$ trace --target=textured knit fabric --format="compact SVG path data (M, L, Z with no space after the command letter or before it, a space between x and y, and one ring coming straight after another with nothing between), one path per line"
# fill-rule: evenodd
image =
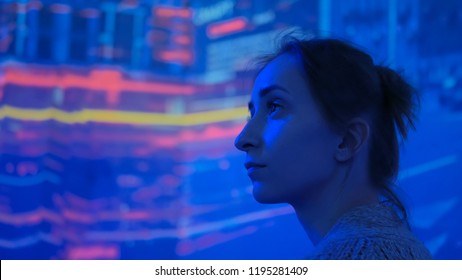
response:
M328 233L321 241L315 249L311 259L343 259L347 260L372 259L431 259L431 255L425 246L414 236L405 223L398 216L392 206L386 203L381 203L373 205L363 206L354 209L341 217Z

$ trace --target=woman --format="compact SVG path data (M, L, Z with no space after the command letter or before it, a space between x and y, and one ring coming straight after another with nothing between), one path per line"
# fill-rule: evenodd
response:
M288 203L293 206L300 221L315 247L312 259L431 259L430 253L409 229L405 208L391 188L393 180L397 176L399 161L398 133L406 139L408 125L413 127L416 95L412 88L395 72L385 67L374 65L371 56L340 40L325 39L299 40L292 37L285 40L277 52L262 59L262 65L255 80L249 104L250 118L235 142L235 146L246 153L245 167L253 184L253 195L259 203Z

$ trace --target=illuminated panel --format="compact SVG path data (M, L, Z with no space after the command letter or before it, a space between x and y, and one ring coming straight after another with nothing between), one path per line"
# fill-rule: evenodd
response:
M13 237L0 236L0 253L8 251L7 255L26 251L25 257L33 259L36 251L39 258L78 259L101 259L140 258L143 254L149 258L178 258L176 250L179 239L190 239L210 234L210 230L232 227L225 220L214 227L200 225L178 229L178 222L186 217L211 214L224 207L188 203L183 193L181 161L207 157L202 150L184 157L180 146L193 145L204 146L205 142L213 144L214 153L222 157L227 149L221 142L230 143L241 126L241 122L248 109L210 110L197 113L157 114L133 111L107 110L115 103L131 101L127 92L134 91L148 97L164 96L159 103L194 95L213 94L203 86L153 80L145 77L137 81L125 76L123 71L112 69L82 69L72 70L66 67L40 67L36 65L24 65L20 67L6 66L2 70L2 89L7 91L7 97L14 95L20 90L23 107L3 104L0 111L2 125L15 128L10 131L1 131L7 140L1 142L9 174L0 177L0 184L14 197L22 198L23 202L19 203L13 199L0 208L0 225L5 232L14 232L14 228L20 228L24 232ZM99 98L105 94L109 100L115 93L127 99L123 101L116 97L101 110L86 109L92 98ZM82 103L84 109L69 111L52 102L70 95L78 97L73 101ZM32 110L26 109L29 104L37 104L34 100L47 101L43 110ZM52 203L47 204L41 199L30 202L31 198L37 197L49 199L48 195L53 197ZM227 235L221 242L234 239L242 233ZM164 126L156 122L168 119ZM220 119L234 124L217 123ZM179 130L177 126L194 126ZM137 165L136 170L125 166ZM15 213L8 212L8 207L13 208ZM218 241L207 242L209 247ZM239 125L235 124L235 117L239 118ZM24 159L31 159L33 164L27 163ZM161 84L170 89L165 92Z
M244 17L237 17L239 18L235 18L228 20L211 24L207 27L207 34L209 38L217 38L232 34L234 34L246 30L248 23L247 19Z
M71 16L71 26L69 60L78 63L90 63L98 59L98 41L100 33L101 13L99 10L92 8L87 8L76 11L74 11Z
M171 64L177 64L187 66L193 65L195 58L195 52L193 43L195 35L195 29L192 20L192 10L188 8L184 8L165 6L153 7L152 14L152 25L154 29L149 32L147 37L150 43L153 47L153 51L152 56L155 61Z
M181 82L178 78L155 77L145 72L127 72L113 66L119 52L125 52L133 46L129 44L117 46L117 39L112 32L101 33L108 15L117 17L119 12L133 13L128 8L142 7L135 1L125 1L118 6L106 5L106 9L79 9L78 5L48 4L44 1L44 8L37 12L37 21L33 22L42 37L33 45L40 49L37 55L30 55L28 64L8 63L0 68L1 97L0 114L1 132L0 187L0 256L10 258L98 259L139 258L178 259L177 250L180 239L200 240L199 250L252 233L247 229L221 234L210 232L236 227L223 213L225 204L205 205L190 201L191 194L185 189L184 176L195 169L194 160L221 158L229 152L229 145L242 126L247 110L240 105L226 107L212 104L205 109L189 109L187 102L191 99L203 99L221 92L223 88ZM161 18L156 30L166 33L164 45L154 41L159 61L191 65L194 61L194 27L191 22L191 11L186 9L160 9L153 15ZM54 44L53 32L57 18L72 21L70 34L62 39L69 44L58 44L55 48L62 52L64 47L76 48L57 65L50 45ZM113 48L104 67L82 66L82 62L98 62L85 56L91 51L94 56L105 54L102 47ZM152 22L149 17L134 17L126 31L135 30L137 36L150 29L143 24ZM208 223L186 226L182 221L200 216ZM143 103L157 102L156 110L148 110ZM230 167L230 162L220 160L222 171ZM208 216L218 214L223 217L209 223ZM129 19L113 25L115 33ZM151 59L149 50L140 59ZM177 22L171 33L171 22Z
M20 10L25 9L14 3L4 3L0 0L0 56L4 53L15 53L15 42L17 35L18 30L20 29L17 23L18 19L24 16Z

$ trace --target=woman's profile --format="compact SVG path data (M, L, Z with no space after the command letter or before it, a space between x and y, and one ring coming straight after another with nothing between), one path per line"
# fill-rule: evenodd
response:
M311 259L431 259L430 253L409 229L405 207L391 187L399 169L399 137L406 138L408 129L414 126L415 112L418 105L418 96L411 86L396 72L386 67L375 65L368 54L345 42L334 39L312 39L308 40L286 37L276 52L260 59L260 67L254 82L249 104L250 118L236 139L235 146L246 153L245 166L253 185L253 195L259 203L288 203L293 207L299 220L315 247Z

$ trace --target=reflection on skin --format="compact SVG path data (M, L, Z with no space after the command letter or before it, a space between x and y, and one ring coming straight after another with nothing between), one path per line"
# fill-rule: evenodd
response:
M260 72L255 81L249 104L250 119L235 141L236 147L246 153L246 167L254 188L253 193L256 200L262 203L288 203L294 207L300 220L314 243L321 239L342 213L358 205L374 203L378 201L378 194L371 185L367 173L367 141L369 133L369 127L366 120L357 118L351 121L348 131L340 133L331 126L321 112L311 95L309 86L303 77L302 69L295 57L288 54L283 54L272 61Z
M236 146L247 153L246 165L258 165L248 169L249 175L254 185L254 196L261 203L278 203L282 202L295 203L297 199L306 195L317 186L325 184L328 179L332 177L335 166L333 161L337 137L319 111L309 93L309 89L298 70L294 65L295 61L288 54L278 58L264 69L256 79L249 107L251 117L243 130L236 140Z

